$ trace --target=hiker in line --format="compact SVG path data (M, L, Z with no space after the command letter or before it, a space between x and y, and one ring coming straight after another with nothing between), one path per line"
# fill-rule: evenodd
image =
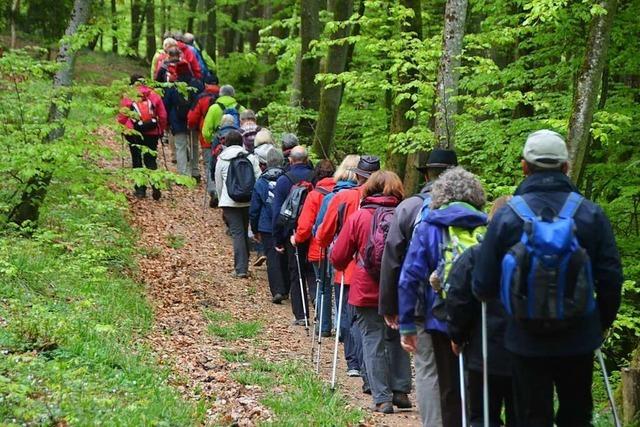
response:
M240 113L240 127L244 142L244 148L251 153L253 153L255 148L255 138L257 133L263 128L257 124L255 112L252 110L247 109Z
M447 169L457 165L457 158L455 152L450 150L434 149L426 159L422 152L418 155L416 168L424 176L426 184L419 193L402 201L397 207L389 228L382 260L380 279L379 313L384 316L387 324L393 329L398 330L398 283L402 266L416 223L422 214L427 211L430 203L430 192L434 181ZM417 350L414 356L415 367L416 397L423 427L437 426L442 424L438 378L431 336L423 327L424 308L419 299L416 304Z
M163 51L158 52L154 57L155 60L154 77L158 81L158 74L164 61L169 57L169 50L176 48L179 52L180 59L187 64L194 78L199 80L202 79L202 73L197 59L191 47L173 37L166 37L163 42ZM154 62L152 59L152 65Z
M309 193L303 206L294 235L291 238L291 245L297 246L305 242L309 242L308 260L313 266L315 274L316 291L309 290L315 297L315 315L320 318L320 292L319 287L324 279L324 297L322 307L323 311L322 315L321 334L325 338L331 336L332 323L331 314L331 299L332 289L329 270L326 260L326 253L324 264L322 259L323 255L318 243L312 233L323 198L333 190L335 183L333 176L335 169L330 160L324 159L316 164L313 180L314 190ZM327 268L324 272L320 268Z
M289 156L290 169L278 179L274 193L273 210L274 214L273 223L273 231L277 250L281 253L286 253L288 264L290 283L290 293L292 309L295 318L294 325L305 325L304 307L307 307L307 317L308 311L307 296L308 284L315 281L313 270L308 264L307 260L308 244L302 244L296 247L291 245L290 237L295 230L284 228L278 219L282 205L287 198L293 186L302 182L311 182L313 175L313 170L308 165L308 154L306 148L302 146L295 146ZM300 281L296 257L296 249L298 254L302 275L303 291L301 294Z
M275 147L275 145L272 134L269 130L265 128L261 128L255 136L254 143L254 153L258 156L266 156L266 152L272 147Z
M476 237L476 233L486 225L486 214L480 211L485 203L485 195L481 184L477 177L459 166L445 171L432 185L430 210L426 217L416 227L402 267L398 289L399 313L399 327L402 345L405 350L414 353L418 350L415 311L419 298L424 304L424 327L431 335L438 376L441 401L442 422L444 427L461 427L461 405L458 368L458 360L451 348L446 321L446 314L443 301L445 297L443 289L447 274L453 261L452 253L458 250L458 243L466 242L463 236L470 235ZM421 291L420 284L428 277L430 282Z
M199 143L202 153L206 186L206 190L210 196L210 207L217 205L217 196L213 179L213 171L211 167L212 154L211 141L204 138L201 132L205 117L210 106L214 103L218 96L219 92L218 80L214 76L209 76L204 78L204 91L196 98L195 103L188 113L187 118L187 125L190 130L197 131Z
M282 167L283 157L281 151L269 145L264 155L256 153L260 166L263 171L255 184L251 200L250 213L250 223L254 238L264 245L266 256L268 282L272 297L272 303L279 304L289 293L289 274L285 255L278 252L273 235L273 218L274 212L272 207L276 183L279 177L285 173Z
M356 181L351 188L346 188L338 192L331 198L323 215L322 221L317 230L316 237L321 247L326 248L334 241L347 219L359 208L364 189L363 185L373 173L380 169L380 161L378 157L369 155L364 155L359 158L357 166L353 170ZM363 381L363 393L371 393L366 373L366 368L363 356L361 331L356 321L356 312L354 307L348 303L351 280L356 263L354 259L343 270L336 269L334 277L336 307L340 306L340 285L344 276L344 288L342 304L342 318L346 319L346 324L340 326L345 332L340 334L345 346L345 353L347 357L348 367L347 375L352 377L361 376Z
M368 263L376 261L364 258L375 257L376 248L370 248L371 243L378 246L381 261L384 238L372 234L372 224L385 209L395 208L404 197L403 183L393 171L379 171L372 174L363 187L363 198L360 209L349 216L342 228L331 252L331 260L336 269L344 270L354 259L358 259L350 281L349 304L356 309L356 319L362 334L363 353L375 411L387 414L394 412L394 405L400 408L411 408L411 403L408 398L411 387L411 366L408 354L401 349L399 336L389 337L389 328L378 311L378 280L367 267Z
M522 427L591 426L593 413L592 384L594 351L601 346L607 330L614 322L620 303L623 277L619 255L610 223L600 206L581 197L577 188L566 175L569 167L567 146L561 136L551 130L540 130L529 135L524 145L522 165L525 179L518 187L508 207L498 211L489 226L476 261L473 273L473 292L482 300L491 300L500 294L508 317L504 346L512 355L514 391L517 425ZM549 268L546 276L530 275L521 278L515 270L529 271L539 264L539 255L551 259L560 256L571 256L571 263L565 268ZM538 254L531 251L526 244L517 245L521 240L540 245L552 226L554 235L571 244L565 246L554 240L544 245ZM556 298L555 313L548 311L549 301L542 296L561 289L566 298ZM535 287L536 292L532 301L522 287ZM547 248L563 246L564 252L553 256ZM523 256L532 258L531 267L524 266ZM557 412L554 417L554 387L557 393ZM558 321L558 311L561 307L564 311L562 315L563 321ZM517 302L521 301L531 309L524 309Z
M139 96L135 100L127 97L123 97L120 104L122 111L118 113L117 120L128 129L139 133L128 133L123 136L129 144L133 168L140 168L145 167L151 170L157 170L157 151L158 141L167 126L167 114L161 97L145 84L141 75L135 74L130 77L130 85L134 86ZM146 186L137 186L133 189L135 197L143 199L146 195ZM161 192L156 187L152 187L152 198L157 201L161 196ZM141 147L146 147L149 151L142 154Z
M299 145L299 141L296 135L291 133L284 133L281 137L281 147L284 158L285 166L285 170L289 170L290 164L288 159L292 149Z
M188 148L189 141L187 123L187 116L190 106L189 95L181 93L175 86L165 88L163 99L165 107L168 113L170 129L174 137L174 141L176 149L177 170L180 175L190 175L189 167ZM163 63L158 73L158 80L169 82L180 82L187 83L191 81L193 77L185 63L180 60L180 50L174 47L168 50L169 56Z
M314 225L313 232L317 242L317 231L324 221L324 218L329 205L334 196L343 190L357 187L357 177L354 171L356 169L360 159L359 155L347 155L338 167L333 177L336 183L331 193L327 194L323 199L321 204ZM349 310L348 305L345 301L342 307L342 311L340 325L336 325L336 330L340 341L344 343L344 355L347 366L347 373L352 376L360 376L360 358L356 346L356 341L352 338L351 325L348 314ZM329 268L329 283L333 283L335 295L335 310L337 313L339 296L340 276L334 274L333 268ZM349 288L349 280L352 268L348 267L345 271L345 288L344 293L348 296ZM328 258L330 251L330 246L324 249ZM331 301L331 296L325 296L325 301ZM347 297L342 298L346 301ZM368 389L368 386L363 389Z
M468 391L470 412L469 417L471 427L482 427L484 418L483 405L483 372L481 304L472 294L472 272L482 246L478 244L463 252L452 266L447 279L449 286L446 300L447 322L454 353L459 354L464 348L468 382ZM488 383L489 421L491 426L502 426L511 427L516 425L514 411L510 356L504 346L504 334L507 321L503 306L498 299L487 302ZM493 203L489 216L490 221L498 210L505 206L511 196L502 196ZM506 416L505 422L501 421L503 408Z
M191 48L193 53L197 60L201 70L203 80L216 76L212 72L207 63L207 58L205 58L206 54L200 49L195 41L195 36L191 33L187 32L182 35L181 40L183 42L190 48Z
M215 183L219 201L218 206L223 209L223 216L233 240L234 262L235 275L239 278L248 278L249 243L248 237L249 217L249 209L251 197L256 179L260 176L261 171L257 160L242 147L242 135L236 131L231 131L226 136L224 149L219 156L216 164L215 175Z
M234 116L234 124L238 129L240 126L240 113L245 109L235 100L235 89L230 85L224 85L220 88L219 97L213 105L209 109L205 118L202 130L203 137L211 141L219 127L223 115L228 114Z

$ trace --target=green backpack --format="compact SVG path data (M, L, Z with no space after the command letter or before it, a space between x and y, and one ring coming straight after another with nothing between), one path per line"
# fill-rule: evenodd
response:
M445 301L449 287L448 278L453 265L463 252L479 243L486 231L486 226L480 226L473 229L469 229L453 226L449 226L444 230L443 237L443 241L440 247L440 258L436 269L431 275L429 279L430 283L434 278L441 285L438 290L436 286L432 285L436 294L436 298L432 307L433 314L438 320L446 321Z

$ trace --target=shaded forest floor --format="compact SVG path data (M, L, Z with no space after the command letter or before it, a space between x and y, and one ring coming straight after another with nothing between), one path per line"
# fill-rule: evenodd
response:
M333 339L323 341L320 378L319 382L311 363L310 340L302 327L293 327L289 300L278 306L270 302L265 266L253 268L250 279L234 279L232 248L219 209L203 208L204 189L202 184L195 188L176 187L163 193L162 199L156 203L150 197L140 200L129 197L133 224L138 231L140 251L138 281L144 283L154 311L155 321L149 340L161 363L172 370L172 383L187 397L208 401L207 423L249 425L266 421L278 425L343 425L347 424L405 426L420 424L416 409L385 416L374 414L369 410L372 398L360 392L361 382L359 378L347 378L344 363L339 368L339 392L334 394L329 391Z

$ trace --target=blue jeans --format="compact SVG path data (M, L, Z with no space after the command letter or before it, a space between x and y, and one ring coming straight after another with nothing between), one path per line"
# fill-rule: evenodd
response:
M316 286L315 309L316 313L320 313L320 306L322 301L322 312L319 316L322 318L321 327L321 332L331 332L332 326L332 286L331 286L333 274L332 273L332 269L329 267L323 277L321 266L322 262L314 262L313 266L316 276L317 288ZM321 282L324 278L324 284Z
M347 370L355 369L360 371L363 379L366 384L366 372L363 355L362 339L362 335L356 321L356 314L355 307L348 304L349 286L345 286L344 289L342 309L341 320L339 328L340 338L344 345L345 358L347 363ZM335 288L336 311L340 293L340 285L335 283L334 290Z

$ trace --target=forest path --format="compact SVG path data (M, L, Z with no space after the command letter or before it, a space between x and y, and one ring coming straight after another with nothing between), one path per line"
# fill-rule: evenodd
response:
M289 300L278 306L271 303L265 267L251 268L252 276L247 279L234 279L231 239L226 235L221 209L203 208L204 184L192 189L176 186L170 191L164 191L160 201L153 201L149 196L141 201L128 195L133 225L140 235L139 281L145 285L155 316L154 327L148 339L161 364L170 369L172 383L188 398L208 398L207 424L254 425L272 417L272 412L259 401L267 391L258 386L239 384L233 375L247 365L246 360L229 361L229 355L244 354L252 358L273 362L300 361L312 369L309 338L302 327L293 327ZM362 425L408 426L419 425L419 416L415 409L390 415L373 414L369 409L371 397L360 392L361 379L346 377L346 367L343 362L338 369L339 389L351 404L362 408L366 418ZM209 332L212 314L214 320L229 314L237 321L258 321L263 329L255 338L226 340ZM320 376L327 384L331 376L332 338L323 340ZM338 360L343 361L341 344Z

